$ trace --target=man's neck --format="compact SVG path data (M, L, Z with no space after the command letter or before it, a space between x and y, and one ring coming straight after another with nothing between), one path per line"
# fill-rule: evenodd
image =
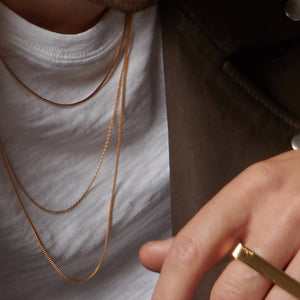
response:
M1 0L6 6L30 22L36 25L47 29L53 31L61 33L76 33L84 31L93 26L101 17L105 10L105 7L87 0L54 0L50 1L44 0Z

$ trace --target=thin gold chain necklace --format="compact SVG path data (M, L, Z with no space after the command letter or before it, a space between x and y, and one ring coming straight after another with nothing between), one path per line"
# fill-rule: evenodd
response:
M125 105L127 73L128 69L130 38L131 34L132 14L126 15L126 19L125 48L123 64L121 73L117 92L116 101L118 103L121 96L121 102L119 122L116 159L114 177L113 181L113 185L110 202L107 226L103 250L98 263L94 270L87 276L83 278L74 278L64 273L56 264L50 256L41 239L38 234L37 230L33 224L31 219L26 210L19 194L11 173L9 170L9 164L6 159L5 152L1 138L0 150L4 163L7 172L14 191L23 212L30 226L41 249L43 253L54 269L63 277L72 281L79 282L83 282L88 280L95 276L102 264L106 253L109 239L112 221L112 217L114 204L117 179L119 162L120 154L121 142L123 119Z
M93 98L93 96L99 92L106 82L115 66L119 58L124 41L125 34L126 30L126 24L125 22L123 33L117 48L111 64L108 69L106 74L103 79L100 83L89 95L82 99L74 102L68 101L63 101L67 103L65 104L56 102L48 99L40 95L24 83L12 69L6 61L0 56L0 60L5 67L14 79L25 89L31 94L35 96L38 99L48 104L62 108L68 108L72 107L77 106L84 103ZM107 8L103 13L102 18L104 15L108 10Z
M16 173L10 160L4 145L0 137L0 147L7 162L10 171L26 197L37 207L42 210L48 213L55 214L62 214L66 213L70 211L76 207L85 199L87 195L94 183L99 173L109 144L112 131L115 120L118 104L119 98L117 96L114 104L113 113L110 122L105 142L102 153L98 162L96 170L91 180L86 189L78 200L72 202L74 203L68 207L59 210L55 209L50 209L38 203L27 191ZM105 77L96 90L99 92L100 88L104 83L111 72L117 61L124 43L126 32L128 29L128 19L125 19L123 32L120 41L117 51L115 55L113 63ZM50 104L64 108L82 104L92 97L88 96L83 100L79 101L67 106L63 104L58 104L43 98L42 99L46 100L46 103ZM32 94L36 96L37 94L24 84L10 68L8 67L9 72L13 75L14 78ZM3 64L7 67L7 62ZM95 95L95 91L91 95ZM120 91L117 92L120 93Z

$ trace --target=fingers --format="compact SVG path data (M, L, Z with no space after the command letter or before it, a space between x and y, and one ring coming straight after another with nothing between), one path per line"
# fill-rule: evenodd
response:
M142 264L148 269L155 272L160 272L161 268L174 239L172 238L171 238L166 240L149 242L142 246L139 252L139 258Z
M299 165L299 157L292 152L284 156L256 164L245 171L224 188L206 205L195 216L178 234L169 246L159 250L159 257L152 267L158 271L162 263L161 273L152 300L191 300L204 274L231 250L238 240L244 242L244 244L275 265L281 268L286 265L298 250L300 242L298 233L300 217L299 208L299 182L300 178ZM266 278L238 262L233 262L225 271L215 288L212 296L216 299L263 299L271 286ZM170 249L167 254L165 249Z
M245 198L244 190L237 189L232 193L233 186L228 186L204 207L184 228L177 236L172 244L161 271L160 277L153 295L153 300L187 300L192 299L196 289L204 274L226 254L233 246L236 240L242 234L240 228L246 228L245 224L247 223L249 214L251 201L240 201L241 197ZM223 206L223 199L227 200Z
M254 212L248 225L247 233L244 240L244 244L273 265L280 269L285 267L299 249L300 242L299 229L299 203L296 198L286 192L283 196L280 192L275 193L267 193L265 197L260 197L253 205ZM252 299L263 299L273 284L257 272L241 262L235 261L229 264L215 284L212 291L212 299L228 299L228 294L230 295L229 299L238 300L249 299L250 294Z
M299 249L297 254L289 264L285 271L287 274L300 283L300 249ZM294 297L288 293L283 289L275 285L274 286L270 291L267 296L265 300L295 300L295 297Z
M215 284L211 294L211 300L219 299L220 300L224 299L239 300L249 299L249 295L251 295L251 299L263 299L270 289L273 284L272 282L259 273L240 261L232 261L226 268ZM264 258L269 262L281 270L292 259L296 252L294 240L297 233L295 228L292 232L288 238L283 234L286 229L282 228L275 232L275 231L268 236L264 236L264 231L259 232L247 242L247 246L260 256ZM294 248L290 246L294 244ZM284 244L282 242L284 237Z

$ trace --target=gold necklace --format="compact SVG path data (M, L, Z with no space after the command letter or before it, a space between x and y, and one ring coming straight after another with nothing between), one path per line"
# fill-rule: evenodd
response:
M80 279L71 277L66 274L58 267L50 256L39 236L36 229L33 224L25 208L17 189L11 174L9 170L9 165L5 157L5 152L3 148L3 143L1 142L0 146L0 150L8 176L19 203L26 218L43 253L54 269L63 277L72 281L79 282L83 282L88 280L95 276L102 264L106 253L109 239L112 221L113 208L114 204L117 179L119 162L121 142L123 119L125 105L126 91L126 86L128 66L129 56L129 48L131 32L132 17L131 14L126 15L125 27L126 29L125 38L125 46L124 59L121 73L117 92L116 101L118 103L121 96L121 102L119 122L116 160L112 192L110 202L108 219L104 245L103 250L97 265L90 275Z
M114 104L113 113L110 122L105 142L101 156L99 161L97 165L96 171L86 189L78 200L74 201L72 205L66 208L59 210L46 208L46 207L38 203L27 191L21 181L17 175L9 158L6 149L0 137L0 145L2 149L3 154L8 164L10 170L17 183L20 187L24 194L35 206L44 211L48 213L55 214L62 214L66 213L70 211L80 204L86 197L88 193L93 185L99 173L109 144L112 131L115 120L118 104L119 98L117 96ZM128 24L127 25L128 20L125 19L124 27L120 42L115 55L113 62L104 78L97 88L88 96L82 100L75 102L71 104L62 104L55 102L51 101L40 96L35 92L33 91L22 81L18 77L1 57L0 58L12 76L29 92L43 101L49 104L57 106L60 108L69 108L73 106L79 105L89 100L95 93L99 91L104 84L106 80L110 74L118 59L124 42Z
M100 83L89 95L82 99L71 103L64 104L53 101L46 98L40 95L24 83L16 74L5 60L0 56L0 60L5 67L14 79L25 89L31 94L35 96L38 99L46 103L62 108L68 108L76 106L84 103L91 99L93 96L99 92L106 82L112 71L115 65L118 60L124 41L125 34L126 30L126 21L125 23L123 33L122 35L111 64L106 74L103 79ZM103 14L104 15L108 10L109 9L106 9ZM70 101L64 101L67 102L72 102Z

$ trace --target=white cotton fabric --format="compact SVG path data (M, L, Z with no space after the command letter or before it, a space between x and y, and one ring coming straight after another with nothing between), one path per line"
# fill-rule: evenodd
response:
M42 253L18 203L1 158L0 170L0 299L10 300L61 299L83 300L106 299L150 299L158 275L143 269L138 259L138 249L145 241L170 237L169 171L167 127L160 34L156 16L156 7L134 14L133 21L121 154L111 236L106 257L99 273L90 281L83 283L74 283L62 278L50 265ZM67 109L61 109L42 102L25 90L0 63L0 135L17 174L31 196L41 204L51 209L60 209L70 206L82 195L92 178L101 155L113 109L122 64L119 60L117 67L101 91L84 105ZM85 97L99 84L111 62L123 30L124 14L110 10L97 25L83 33L66 35L51 32L34 26L12 12L0 2L0 47L1 55L18 76L37 93L49 99L62 103L72 102ZM105 234L115 166L117 128L114 127L112 139L98 177L87 197L79 206L67 214L54 216L39 210L21 193L22 200L41 238L53 259L69 275L76 277L86 277L97 264L101 254Z

